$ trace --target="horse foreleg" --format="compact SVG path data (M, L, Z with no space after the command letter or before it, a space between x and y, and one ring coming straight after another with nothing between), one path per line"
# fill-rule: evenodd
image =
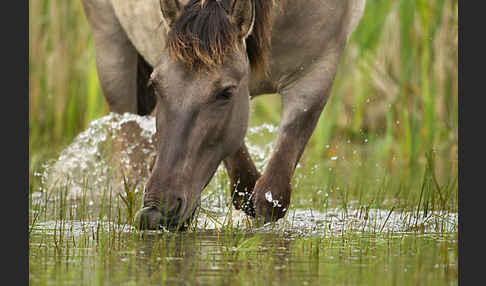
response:
M137 68L138 54L122 27L117 18L109 0L83 0L83 6L92 31L94 43L94 47L97 71L101 89L111 111L122 114L126 112L137 113Z
M114 11L110 0L82 0L83 5L93 36L97 73L102 91L111 112L122 114L126 112L144 114L149 113L154 104L150 100L150 90L146 87L150 69L138 54L118 20ZM138 138L139 131L137 127L129 124L123 124L111 146L111 156L110 163L114 170L115 190L124 191L123 177L129 178L132 185L142 183L138 180L132 182L133 178L141 178L146 176L145 162L142 156L134 157L135 151L124 159L129 160L130 164L124 163L120 158L125 156L123 152L133 140L140 140L144 138ZM140 98L144 100L141 104L137 102L137 87ZM146 142L139 142L136 148L146 145ZM137 71L142 77L137 78Z
M252 160L244 142L235 154L231 155L224 159L224 164L230 178L230 185L232 200L235 209L242 210L248 215L255 217L255 212L250 199L256 182L261 175Z
M271 157L262 176L258 179L254 188L252 199L257 217L263 218L265 222L278 220L284 216L289 207L291 196L291 181L295 168L316 125L330 93L335 74L337 70L339 58L344 46L343 43L334 45L330 44L323 56L296 79L280 90L282 101L282 116L277 137Z

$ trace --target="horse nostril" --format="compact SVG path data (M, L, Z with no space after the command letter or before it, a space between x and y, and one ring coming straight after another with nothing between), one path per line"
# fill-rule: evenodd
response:
M137 227L142 230L146 229L153 230L158 229L162 218L162 216L158 209L153 207L144 207L136 213L134 221L135 221L136 228Z

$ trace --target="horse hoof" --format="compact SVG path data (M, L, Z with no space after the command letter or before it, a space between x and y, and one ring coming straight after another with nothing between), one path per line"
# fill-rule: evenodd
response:
M290 184L286 184L281 182L274 183L266 177L262 175L255 185L253 193L253 203L255 210L256 217L265 224L269 222L275 222L284 217L290 203L290 192L291 194Z

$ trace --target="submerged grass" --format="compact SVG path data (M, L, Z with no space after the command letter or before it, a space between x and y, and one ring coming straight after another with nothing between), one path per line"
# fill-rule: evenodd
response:
M423 234L411 232L405 233L358 232L352 229L344 229L338 232L324 231L320 236L310 236L273 231L266 232L245 230L221 231L199 229L195 232L173 233L163 231L142 233L126 226L113 224L108 221L86 222L51 221L50 224L40 224L30 237L29 257L30 265L30 284L120 285L152 285L172 283L192 284L279 285L309 284L330 285L342 284L360 285L457 285L457 233L439 233Z
M316 173L328 170L326 165L320 166L303 164L298 168L300 181L294 187L292 204L287 215L288 219L282 223L260 226L256 224L234 224L231 207L222 213L201 207L196 214L196 221L205 215L207 223L192 224L186 232L151 231L141 232L130 226L130 193L133 187L126 178L124 193L116 193L111 186L98 190L100 199L94 201L87 181L80 197L68 200L69 183L42 193L41 198L31 199L29 240L30 282L36 284L118 285L122 284L143 285L180 283L203 284L268 285L274 284L365 285L408 285L412 284L435 285L457 285L457 227L445 218L457 209L448 193L451 183L440 185L441 200L434 182L433 155L429 154L429 162L425 166L417 189L399 184L395 190L390 182L402 175L389 177L372 184L365 184L374 161L364 163L364 168L354 167L351 172L358 175L352 177L341 175L350 172L344 160L324 177ZM229 186L224 172L218 172L214 181L208 187L212 193L224 192ZM310 211L303 222L298 212ZM228 192L223 198L228 206L231 199ZM358 187L347 190L346 184ZM383 209L381 216L375 212Z

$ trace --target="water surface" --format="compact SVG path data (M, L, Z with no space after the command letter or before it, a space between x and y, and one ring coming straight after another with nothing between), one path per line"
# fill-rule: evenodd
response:
M222 284L267 285L297 284L302 285L457 285L457 213L435 208L418 208L401 203L402 197L392 197L378 200L380 176L366 175L359 181L368 187L358 196L348 195L347 181L331 181L339 174L349 172L358 173L358 164L363 164L354 147L349 152L330 156L318 164L311 160L303 160L297 169L294 181L292 203L286 216L276 223L258 225L242 213L232 210L229 194L229 181L222 164L218 169L213 179L204 192L194 222L186 233L173 233L166 230L139 232L127 223L127 208L121 199L127 189L132 191L136 199L136 210L140 206L144 183L149 173L149 165L155 153L154 118L131 115L110 114L95 121L64 150L56 160L47 163L35 174L43 184L30 195L30 283L35 284L115 285L141 285L166 283L178 285L218 285ZM272 149L272 140L276 134L277 126L265 124L250 127L246 138L249 151L259 169L263 171ZM385 168L375 163L372 175Z

